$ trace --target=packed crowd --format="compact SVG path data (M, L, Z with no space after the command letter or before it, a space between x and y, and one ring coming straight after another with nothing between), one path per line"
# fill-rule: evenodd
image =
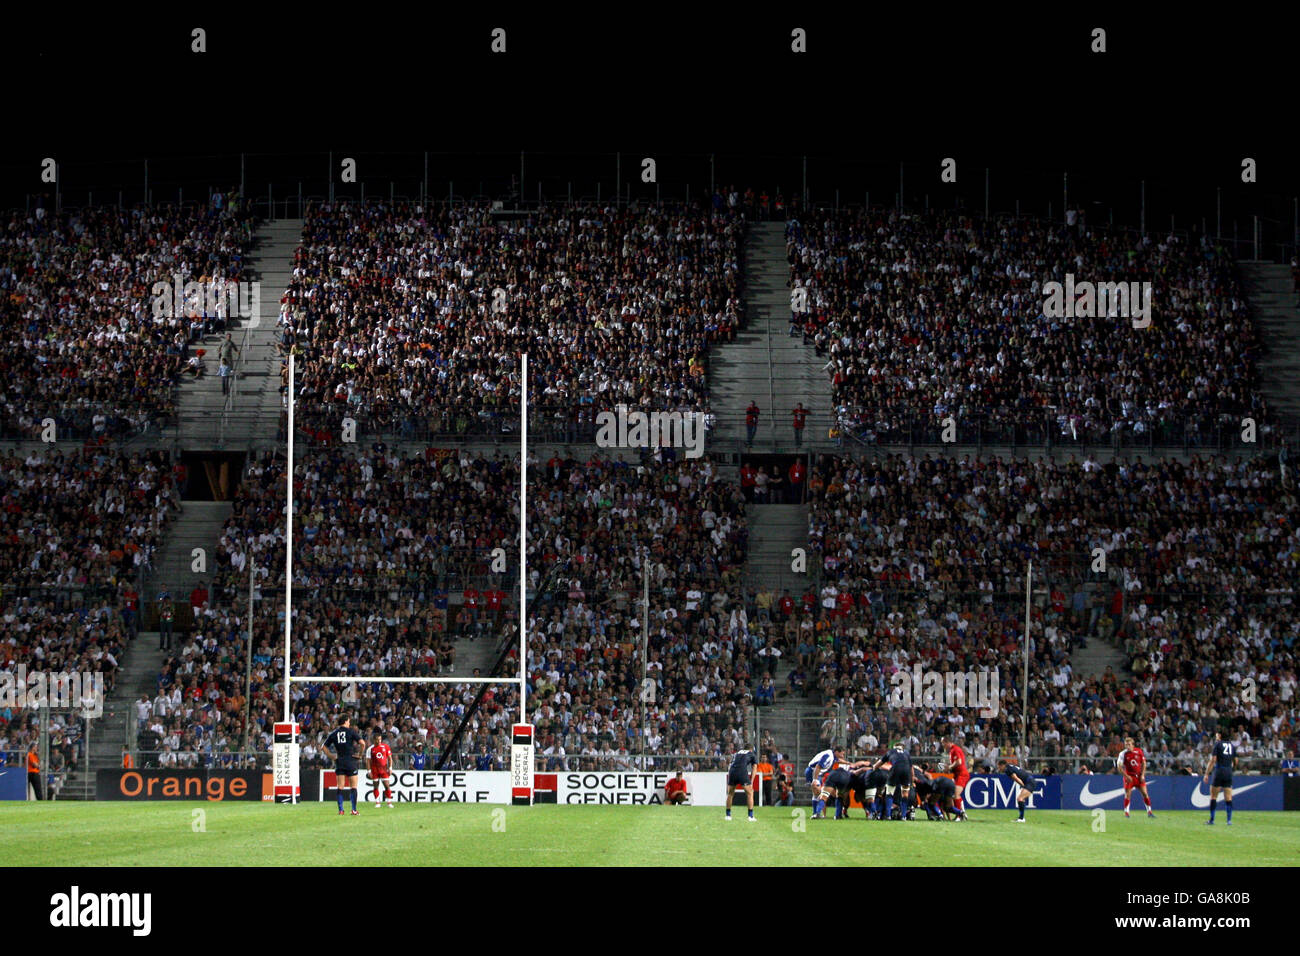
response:
M1193 445L1227 424L1238 430L1243 415L1265 422L1268 412L1257 388L1258 338L1230 255L1206 237L1190 241L1171 235L1162 239L1023 220L983 220L953 213L904 214L872 209L864 213L808 213L786 226L793 287L807 295L807 311L793 316L792 325L825 356L839 417L859 432L884 442L920 424L931 429L950 415L963 427L976 418L991 430L1041 442L1050 428L1054 441L1127 442L1145 435L1182 436L1185 423ZM1151 326L1139 329L1110 302L1098 318L1047 318L1045 282L1065 282L1068 273L1078 282L1151 282Z
M440 590L481 578L504 587L506 577L492 574L492 552L517 537L519 470L517 460L435 449L405 455L380 444L361 451L318 447L296 461L294 498L297 521L294 585L342 605L364 601L381 602L404 593L433 606ZM283 582L285 569L285 458L269 451L249 464L218 546L217 587L227 602L247 592L251 555L257 581Z
M179 509L170 466L161 453L128 454L102 449L0 454L0 671L11 688L34 691L33 674L99 675L105 696L113 690L121 657L138 624L138 598L134 582L150 566L167 524ZM0 750L11 758L35 742L38 729L33 708L0 705ZM51 772L57 775L80 759L81 718L56 710L51 727ZM65 708L78 709L82 701L68 701Z
M155 308L154 284L195 281L220 285L240 279L252 237L251 219L235 203L215 202L201 209L163 207L123 210L110 207L58 213L9 213L0 224L0 435L40 438L43 420L48 417L77 437L112 437L129 434L174 410L173 388L190 365L194 323L205 326L209 303L192 296L169 310Z
M545 208L522 219L497 219L487 206L429 207L374 202L310 207L290 282L282 302L281 349L299 354L295 369L304 423L336 422L342 410L371 427L442 432L499 431L518 419L520 352L529 354L529 397L548 416L577 430L590 429L595 412L622 402L662 409L703 410L709 347L733 337L741 321L739 259L745 219L726 207L707 215L687 206Z
M139 748L147 765L167 766L224 765L245 759L234 755L269 754L274 723L283 717L283 603L259 595L254 626L255 646L249 664L246 610L208 606L196 617L195 626L163 663L155 696L142 696L136 704ZM295 659L296 672L323 675L444 676L455 675L455 645L433 620L433 614L420 615L413 600L367 611L333 605L328 600L312 601L310 592L294 608L296 646L304 649ZM435 737L454 729L446 723L464 709L466 686L432 685L398 689L361 685L314 683L294 687L294 706L305 735L304 759L314 763L320 755L313 741L335 714L335 705L378 716L391 713L395 724L404 726L407 717L425 727L424 712L430 714L427 728Z
M1271 459L1126 462L889 457L859 461L827 456L817 461L811 479L810 542L824 570L821 595L805 595L796 655L810 685L860 725L932 736L956 724L980 738L1018 740L1022 687L1025 568L1032 559L1042 594L1034 600L1028 708L1031 745L1043 755L1093 759L1130 733L1156 754L1202 743L1217 730L1244 736L1253 751L1276 756L1300 728L1295 692L1300 621L1295 614L1295 584L1300 556L1299 506ZM998 673L995 716L972 709L890 706L894 673L909 673L919 663L925 671ZM1083 677L1073 673L1070 654L1089 639L1110 640L1123 650L1132 676Z

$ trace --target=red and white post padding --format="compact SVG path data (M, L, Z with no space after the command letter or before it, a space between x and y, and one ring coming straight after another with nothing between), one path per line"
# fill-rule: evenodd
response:
M533 801L534 783L534 726L529 724L513 724L512 729L511 766L511 805L531 805Z
M300 798L299 761L299 725L295 723L275 723L273 727L273 783L274 803L298 803Z

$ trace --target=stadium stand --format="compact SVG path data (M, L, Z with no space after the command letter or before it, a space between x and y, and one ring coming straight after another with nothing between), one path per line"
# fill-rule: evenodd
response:
M518 353L530 354L530 394L557 440L589 439L595 411L622 403L694 411L703 407L710 345L732 338L741 322L738 258L744 232L744 217L721 209L707 216L688 206L542 208L521 220L498 219L487 205L429 206L342 203L309 208L282 311L282 348L297 348L302 354L299 382L303 424L330 433L346 412L370 432L387 431L404 438L437 434L464 438L499 435L518 422Z
M964 432L982 428L986 441L1120 445L1169 444L1209 445L1222 429L1239 430L1242 416L1269 419L1254 363L1260 344L1231 255L1208 238L1154 237L1013 219L983 220L949 212L918 214L871 210L852 212L810 212L787 226L792 286L807 290L809 313L795 319L826 360L839 416L852 431L870 441L891 442L910 434L937 434L940 420L954 415ZM1044 317L1045 281L1064 282L1067 274L1092 282L1151 282L1152 326L1137 331L1126 316L1060 320Z
M154 283L199 281L219 287L240 279L251 238L251 218L235 203L212 206L85 209L52 214L9 213L0 236L0 438L40 438L43 418L54 418L64 438L126 438L175 413L174 389L184 374L201 375L203 361L189 346L198 336L226 320L219 303L209 315L208 304L192 297L161 316L154 307Z
M797 652L823 699L839 701L852 713L851 723L891 734L934 735L954 725L989 749L1019 735L1025 563L1033 560L1047 592L1035 605L1029 691L1030 739L1036 756L1093 759L1109 754L1126 733L1146 741L1151 752L1166 754L1185 742L1203 745L1215 730L1244 734L1252 752L1276 758L1298 729L1294 693L1300 623L1294 616L1296 571L1300 548L1294 487L1282 485L1275 461L1216 458L1122 462L925 458L896 455L859 461L826 455L817 462L811 484L810 542L825 571L824 586ZM999 714L980 719L970 710L890 706L891 676L916 666L943 671L998 671ZM1088 677L1073 672L1070 656L1089 640L1116 641L1131 672ZM1095 548L1105 552L1109 574L1094 573ZM1239 693L1247 680L1260 689L1257 698Z

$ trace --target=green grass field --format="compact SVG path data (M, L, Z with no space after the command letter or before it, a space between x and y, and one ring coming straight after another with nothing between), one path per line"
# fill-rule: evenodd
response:
M801 832L789 809L759 809L757 823L746 823L742 807L729 825L718 808L442 805L404 804L392 809L362 805L359 817L338 817L335 804L315 803L293 807L246 803L157 802L0 803L0 866L234 866L429 865L798 866L952 865L1041 866L1300 866L1300 814L1241 811L1227 828L1221 813L1214 827L1206 827L1203 812L1162 813L1156 820L1107 812L1105 832L1095 832L1090 812L1030 811L1026 825L1016 824L1014 811L972 811L970 823L833 821L806 821Z

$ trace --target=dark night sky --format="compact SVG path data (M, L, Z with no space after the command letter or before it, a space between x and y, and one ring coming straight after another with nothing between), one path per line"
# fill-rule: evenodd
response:
M983 167L990 167L994 210L1060 208L1063 172L1069 172L1071 199L1117 221L1136 220L1142 180L1147 182L1148 223L1214 217L1215 187L1222 187L1225 220L1262 212L1288 233L1300 172L1287 128L1296 86L1285 70L1287 29L1258 14L1245 24L1196 14L1156 15L1092 6L1087 13L996 10L951 14L914 4L896 13L755 12L723 17L688 5L628 4L582 13L404 11L325 13L301 23L255 10L69 17L54 9L3 38L7 144L0 159L0 201L19 205L34 190L41 157L58 156L67 200L142 187L145 156L156 196L238 180L238 153L247 152L249 192L322 192L329 150L357 158L369 191L417 190L427 149L435 194L454 179L458 193L504 190L526 151L526 193L534 195L538 180L551 195L613 188L615 151L624 153L624 182L641 156L655 156L665 192L707 186L712 153L718 179L796 191L806 155L813 198L892 201L902 160L907 199L983 208ZM1259 161L1259 183L1242 186L1239 164L1246 155ZM958 185L939 183L939 160L958 159ZM207 28L208 53L190 54L189 30ZM808 30L808 54L789 52L791 28ZM1107 28L1108 53L1090 53L1090 30ZM507 29L508 53L489 52L490 30Z

